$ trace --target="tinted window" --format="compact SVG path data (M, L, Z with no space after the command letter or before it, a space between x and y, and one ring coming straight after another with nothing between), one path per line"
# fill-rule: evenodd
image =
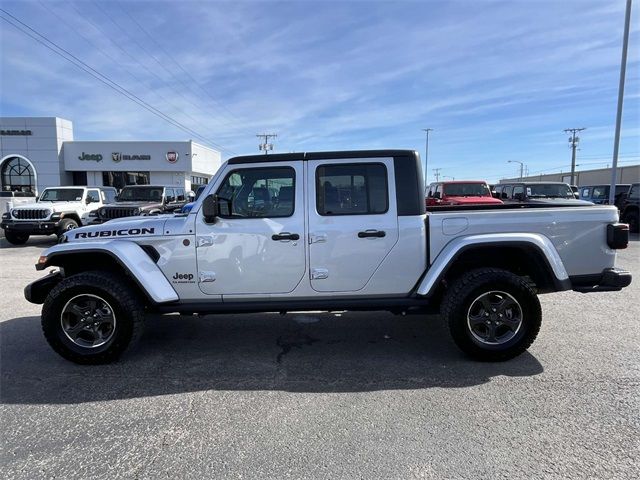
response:
M491 194L489 189L487 185L483 183L452 183L450 184L445 184L443 188L444 190L444 194L448 196L490 196Z
M504 186L501 194L501 198L503 199L507 199L511 197L510 194L512 187L507 185L508 186Z
M608 198L609 194L609 187L601 186L593 187L592 198L597 199L603 199Z
M105 198L105 202L107 203L111 203L115 202L116 192L115 190L107 189L103 190L103 192Z
M529 197L564 198L575 198L571 189L568 184L532 184L527 186L527 192Z
M118 202L127 201L154 201L158 202L162 201L163 187L124 187L118 197Z
M316 169L316 196L317 210L320 215L343 215L376 214L385 213L388 209L388 192L386 167L382 164L374 164L361 163L357 164L323 165Z
M184 189L180 188L178 188L177 190L176 188L177 201L184 201L185 199L185 193Z
M631 188L628 195L629 199L640 199L640 185L638 184L634 184Z
M524 196L524 187L522 186L514 186L512 194L512 197L515 198L516 194L520 194L523 198Z
M99 190L88 190L87 193L87 199L91 201L89 202L93 202L97 203L100 202L100 195Z
M220 216L224 218L262 218L287 217L293 215L295 194L295 170L288 167L277 167L275 168L252 168L237 170L230 173L217 192L219 203Z
M590 188L588 187L586 187L581 189L581 197L586 198L588 198L590 195Z

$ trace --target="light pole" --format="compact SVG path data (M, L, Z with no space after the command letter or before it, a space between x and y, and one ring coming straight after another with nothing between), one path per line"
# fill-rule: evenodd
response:
M428 164L428 160L429 138L429 132L434 130L431 128L424 128L426 129L421 129L426 132L425 156L425 166L424 175L425 185L428 185L427 177L428 175L428 169L427 171Z
M524 163L520 161L512 160L508 160L508 163L519 163L520 165L520 176L519 180L522 181L523 179L523 175Z
M615 198L615 186L617 182L617 171L618 155L622 117L623 103L625 82L628 42L629 36L630 20L632 0L627 0L625 15L625 23L623 37L622 55L621 62L619 84L616 123L614 138L614 143L613 158L611 172L611 182L609 196L609 204L613 205Z

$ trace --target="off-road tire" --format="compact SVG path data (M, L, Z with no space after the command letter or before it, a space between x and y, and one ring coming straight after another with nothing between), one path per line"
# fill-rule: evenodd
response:
M639 226L640 215L638 210L631 210L627 212L622 216L622 222L629 224L629 228L630 232L635 233L639 233L640 224Z
M14 245L21 245L25 244L28 240L31 235L24 233L19 233L5 230L5 237L8 242Z
M66 359L79 364L104 364L116 361L126 349L132 347L141 336L144 324L144 306L132 283L123 276L109 272L97 271L89 271L70 276L54 287L45 300L42 311L41 322L45 338L54 351ZM109 303L117 320L113 335L109 341L100 347L91 348L78 346L65 335L61 323L61 315L64 307L71 298L83 294L98 295Z
M443 299L441 310L442 315L447 323L453 340L461 350L475 359L482 361L504 361L515 357L527 350L536 338L541 326L541 307L532 283L523 278L505 270L490 268L482 268L467 272L452 282ZM472 303L485 292L501 291L510 295L518 302L522 312L522 319L520 328L512 339L502 344L496 345L488 345L479 341L472 333L468 319Z
M79 226L77 221L73 219L69 218L65 218L60 221L56 230L56 236L60 237L69 230L77 228Z

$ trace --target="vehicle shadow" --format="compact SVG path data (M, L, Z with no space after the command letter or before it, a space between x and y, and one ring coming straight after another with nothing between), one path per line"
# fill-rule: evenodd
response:
M184 316L152 316L147 321L145 334L135 349L113 365L79 366L62 359L49 348L42 335L38 317L18 318L0 323L0 402L7 404L67 404L143 397L209 390L278 390L294 392L357 392L395 389L460 388L486 383L496 376L530 376L540 374L544 367L528 352L511 361L500 363L480 363L466 358L450 340L440 318L419 316L399 317L384 313L349 312L343 314L317 313L289 314L284 317L276 314L194 317Z
M8 248L20 249L18 248L36 247L47 248L56 244L58 239L54 236L34 236L30 238L25 244L21 245L13 245L7 241L4 235L0 235L0 249Z

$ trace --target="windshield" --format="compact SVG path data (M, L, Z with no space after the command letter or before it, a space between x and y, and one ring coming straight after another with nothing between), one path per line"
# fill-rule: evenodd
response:
M445 184L443 190L445 196L485 196L490 197L491 193L486 183L454 183L452 184Z
M565 198L575 198L571 189L568 184L534 184L526 186L528 197Z
M198 200L200 196L206 187L206 185L205 185L198 187L198 188L195 195L195 200Z
M118 197L118 202L127 201L155 201L159 202L162 200L163 192L163 187L140 187L130 188L124 187Z
M82 189L72 189L53 188L49 189L45 189L40 198L40 201L48 201L52 202L61 201L81 201L83 196L84 190Z

